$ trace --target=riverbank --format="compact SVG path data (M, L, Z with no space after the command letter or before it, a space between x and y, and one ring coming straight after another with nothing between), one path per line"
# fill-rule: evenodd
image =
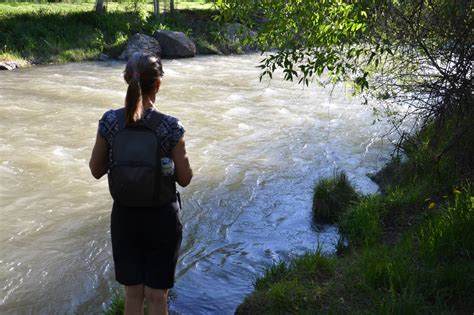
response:
M341 235L336 255L326 255L319 251L309 253L290 262L277 264L267 269L264 275L256 280L254 292L237 309L236 314L313 313L364 313L379 314L454 313L458 314L471 313L474 309L474 189L472 183L474 132L468 126L473 117L473 111L469 109L462 116L456 115L429 124L417 135L407 140L404 159L395 158L373 178L380 184L382 194L362 196L359 201L346 208L336 221ZM321 200L314 199L316 210Z
M132 6L132 4L109 3L107 12L101 15L92 10L93 3L73 4L62 3L46 4L20 3L2 3L0 7L0 29L4 30L0 35L0 61L16 61L20 67L38 64L63 63L98 59L101 52L113 59L119 56L129 37L136 33L151 34L155 31L168 29L183 32L195 42L198 54L220 54L241 53L242 49L237 41L230 41L219 24L213 19L217 13L209 4L199 3L187 6L180 2L180 9L172 13L168 12L162 13L158 19L152 16L152 7L145 5Z

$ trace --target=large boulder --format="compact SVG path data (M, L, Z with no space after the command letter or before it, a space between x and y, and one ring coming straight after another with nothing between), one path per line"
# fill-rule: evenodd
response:
M19 68L19 64L13 61L0 61L0 70L13 70Z
M239 23L231 23L226 26L224 31L227 41L233 44L241 44L243 38L254 38L258 35L256 32L246 27ZM253 51L258 49L258 46L244 45L241 48L245 51Z
M118 59L127 61L135 52L143 52L152 53L158 56L162 55L161 54L161 50L160 43L154 38L150 36L140 33L138 33L130 37L124 50L118 58Z
M161 57L166 58L179 58L194 57L196 54L196 47L193 41L190 40L184 33L175 31L165 30L156 31L152 36L157 39L162 49Z

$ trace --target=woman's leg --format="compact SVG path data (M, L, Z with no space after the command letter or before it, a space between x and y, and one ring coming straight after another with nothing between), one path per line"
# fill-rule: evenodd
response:
M144 291L144 285L140 284L141 285L125 286L125 306L124 315L134 315L143 314Z
M168 313L167 301L168 291L167 289L153 289L145 286L145 295L148 305L148 315L167 315Z

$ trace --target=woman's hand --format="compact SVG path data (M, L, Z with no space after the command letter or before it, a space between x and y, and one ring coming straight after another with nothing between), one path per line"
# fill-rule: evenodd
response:
M97 134L96 141L93 149L89 164L90 169L93 176L97 179L101 178L105 174L107 173L108 165L108 152L109 150L107 141L98 133Z
M185 187L189 184L193 176L193 174L186 151L184 137L181 137L177 144L173 148L171 151L171 156L174 163L175 169L175 175L176 181L180 186Z

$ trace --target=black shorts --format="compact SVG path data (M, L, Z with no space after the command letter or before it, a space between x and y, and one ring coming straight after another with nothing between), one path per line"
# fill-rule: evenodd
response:
M177 261L182 238L182 227L179 217L179 207L176 201L166 206L158 209L150 208L132 208L120 207L114 203L111 218L111 230L113 257L115 268L116 280L120 283L127 286L143 284L154 289L168 289L173 287Z

